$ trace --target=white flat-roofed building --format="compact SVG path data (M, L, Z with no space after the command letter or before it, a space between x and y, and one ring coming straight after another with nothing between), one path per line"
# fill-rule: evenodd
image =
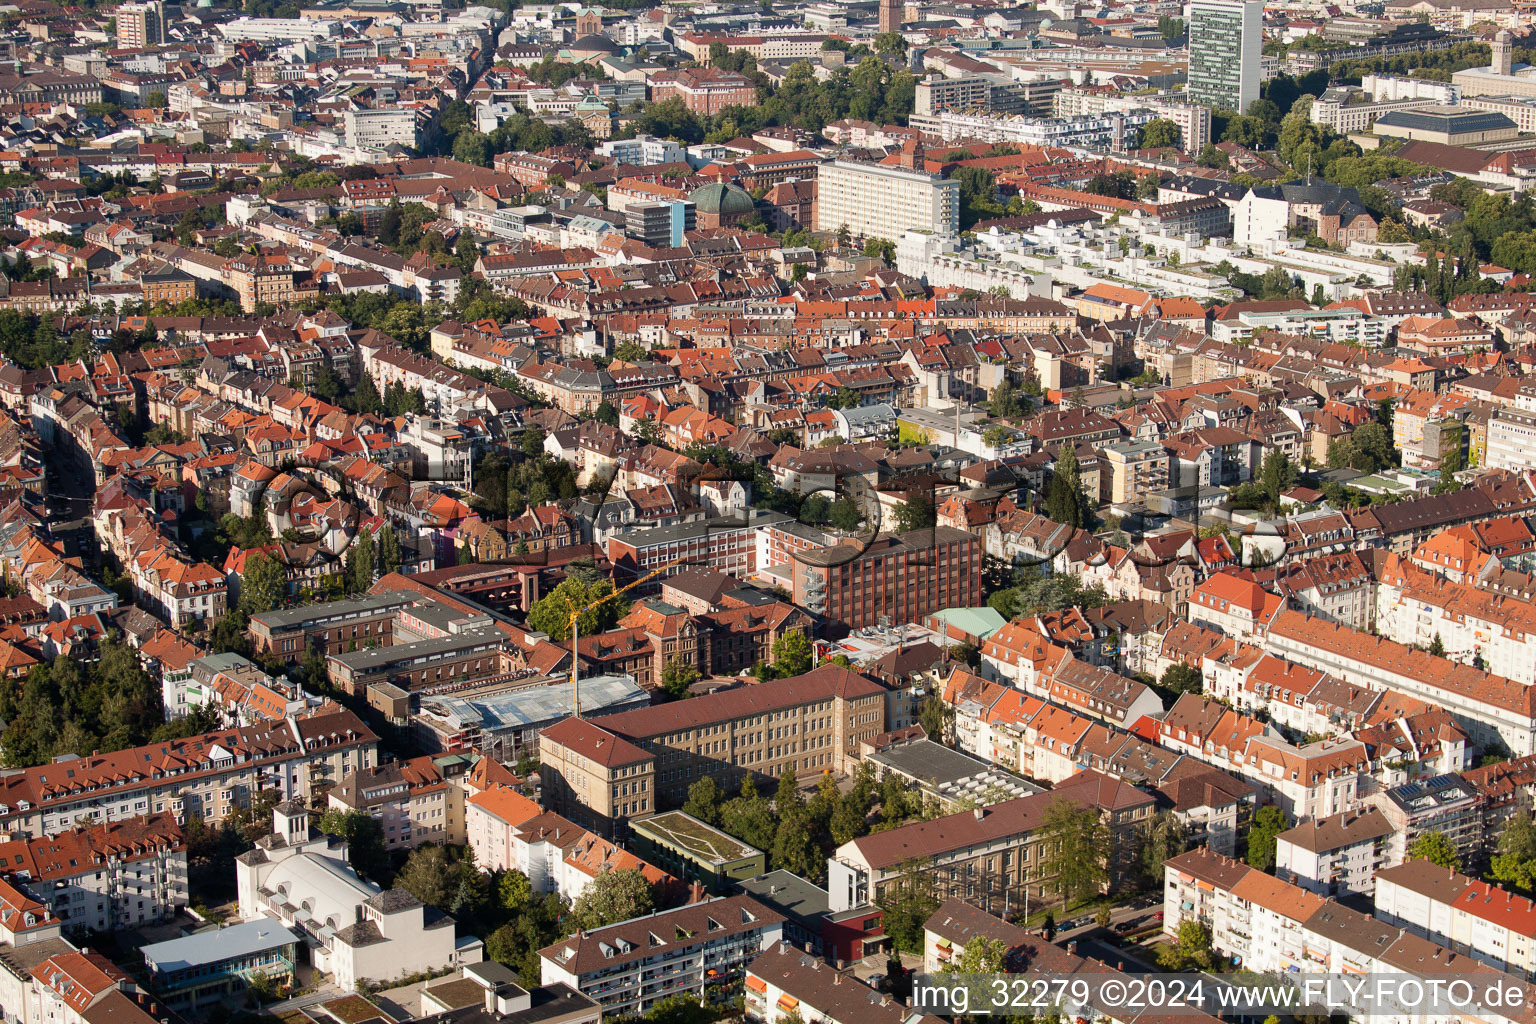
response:
M928 231L948 238L959 233L959 182L918 169L840 160L823 165L818 176L817 230L835 232L844 227L856 238L880 237L897 242L908 230Z

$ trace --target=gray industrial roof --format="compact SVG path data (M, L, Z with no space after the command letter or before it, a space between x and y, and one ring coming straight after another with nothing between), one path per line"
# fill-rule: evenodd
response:
M1413 130L1444 132L1456 134L1512 129L1517 126L1510 118L1497 112L1457 108L1428 108L1430 109L1393 111L1378 118L1376 123Z

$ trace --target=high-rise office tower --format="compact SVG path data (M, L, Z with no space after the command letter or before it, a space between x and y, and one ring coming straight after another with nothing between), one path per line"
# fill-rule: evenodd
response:
M1260 97L1260 65L1264 0L1191 0L1188 30L1188 99L1193 103L1245 113L1249 105Z
M148 2L122 4L115 12L117 44L122 49L140 49L156 45L163 41L163 8L159 0L148 0Z
M903 9L903 0L879 0L879 29L880 33L893 32L899 32L901 28Z

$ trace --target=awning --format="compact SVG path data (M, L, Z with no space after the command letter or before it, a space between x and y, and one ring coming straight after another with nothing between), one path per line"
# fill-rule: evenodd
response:
M767 987L765 982L758 978L750 975L746 978L746 986L750 989L759 993L765 993Z
M777 1006L781 1009L786 1011L793 1010L798 1007L798 999L785 993L777 1000Z

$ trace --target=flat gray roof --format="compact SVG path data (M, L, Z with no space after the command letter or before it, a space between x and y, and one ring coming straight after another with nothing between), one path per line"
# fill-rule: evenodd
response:
M799 876L781 869L738 882L739 888L766 906L798 922L808 922L829 912L830 901L828 892Z
M148 965L159 973L171 973L263 952L298 941L297 935L275 919L264 919L238 924L212 931L205 931L142 947L142 952Z
M259 621L271 629L283 628L301 625L308 622L317 622L340 616L379 611L410 604L419 599L419 595L398 591L364 596L312 606L275 610L252 616L253 621Z
M357 672L365 672L378 667L411 659L442 657L476 645L498 646L505 637L497 628L488 625L445 636L420 640L404 644L368 648L329 656L334 660Z

